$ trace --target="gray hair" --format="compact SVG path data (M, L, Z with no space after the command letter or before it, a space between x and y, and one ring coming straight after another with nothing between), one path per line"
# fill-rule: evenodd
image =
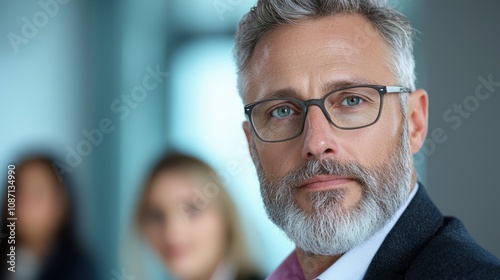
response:
M281 25L294 24L304 20L326 16L352 13L362 15L372 24L385 40L390 49L390 67L401 86L408 87L411 91L415 91L415 63L413 55L413 30L406 16L388 5L387 0L263 0L259 0L256 6L241 19L236 34L236 42L234 53L238 71L238 88L241 98L245 100L247 88L246 73L251 55L257 43L266 32ZM408 96L403 94L401 102L403 106Z

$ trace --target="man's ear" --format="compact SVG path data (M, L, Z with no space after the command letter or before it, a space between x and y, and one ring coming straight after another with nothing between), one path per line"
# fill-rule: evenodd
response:
M428 126L428 96L426 91L422 89L419 89L409 95L409 104L408 109L409 123L410 145L411 150L413 154L416 154L420 149L424 143L427 134Z
M250 129L250 125L248 121L244 121L242 124L243 130L244 130L247 141L250 154L253 160L254 157L253 152L251 148L251 143L252 139Z

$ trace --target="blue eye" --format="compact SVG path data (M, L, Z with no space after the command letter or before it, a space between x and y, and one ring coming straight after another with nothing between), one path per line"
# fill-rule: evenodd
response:
M272 111L272 116L278 118L284 118L294 114L295 112L293 109L288 106L282 106L277 108Z
M344 106L348 106L351 107L356 106L363 102L363 101L360 97L356 96L349 96L343 100L341 104Z

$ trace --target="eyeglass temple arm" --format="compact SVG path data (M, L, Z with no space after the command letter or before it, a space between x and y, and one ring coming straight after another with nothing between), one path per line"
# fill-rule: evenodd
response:
M386 86L386 89L387 93L406 93L410 92L410 89L404 87L394 86Z

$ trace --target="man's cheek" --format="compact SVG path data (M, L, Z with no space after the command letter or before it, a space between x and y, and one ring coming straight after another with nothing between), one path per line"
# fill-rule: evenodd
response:
M264 170L269 170L268 176L273 180L275 180L284 176L297 165L296 160L294 156L293 149L280 147L275 144L269 144L260 153Z

